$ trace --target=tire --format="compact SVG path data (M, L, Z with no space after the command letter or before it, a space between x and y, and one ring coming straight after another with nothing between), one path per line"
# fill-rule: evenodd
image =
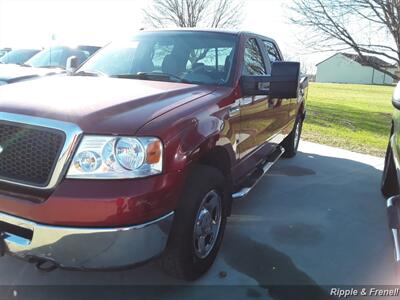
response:
M290 158L294 157L297 153L297 151L300 140L302 129L303 123L303 119L301 114L300 113L296 119L294 127L291 133L285 138L281 144L281 145L285 150L284 154L283 155L284 158Z
M390 197L399 194L399 188L396 169L391 146L390 141L389 142L385 157L385 163L381 181L381 188L382 194L386 197Z
M207 272L213 263L216 257L222 241L226 223L228 203L228 190L225 178L220 171L212 167L200 165L196 165L193 169L184 188L183 194L177 209L176 209L173 223L166 249L163 254L160 261L162 267L166 273L180 279L189 280L195 280ZM220 221L216 221L218 217L217 209L201 210L200 208L207 204L211 207L210 202L220 203L220 207L219 211ZM212 239L212 232L204 239L197 237L201 234L206 234L208 228L207 224L214 224L211 226L216 233ZM211 248L201 247L202 244L200 240L204 241L204 245L213 244ZM206 228L198 226L202 221ZM216 232L216 224L219 223L219 228ZM198 249L208 250L203 252ZM211 217L211 223L207 223L210 221L209 217ZM216 200L219 196L220 201ZM209 215L206 211L211 212Z

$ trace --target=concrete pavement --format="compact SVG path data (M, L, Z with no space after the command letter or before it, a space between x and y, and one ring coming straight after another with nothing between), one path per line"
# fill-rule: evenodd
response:
M17 294L21 285L153 285L164 286L163 290L153 293L154 300L166 297L173 299L195 298L194 293L200 299L211 292L233 299L255 298L280 299L293 299L293 288L290 292L282 286L289 285L312 285L311 290L294 289L298 299L314 299L323 293L319 286L394 284L393 250L388 229L384 197L380 195L379 184L384 159L302 141L298 155L293 159L279 161L247 197L234 203L233 216L228 221L226 234L221 251L213 267L206 276L192 284L209 288L172 289L167 286L187 284L165 276L154 262L136 269L116 272L75 272L59 270L49 273L43 273L36 270L34 266L9 257L0 258L0 285L13 286ZM221 290L220 285L229 286ZM216 286L215 291L209 286Z

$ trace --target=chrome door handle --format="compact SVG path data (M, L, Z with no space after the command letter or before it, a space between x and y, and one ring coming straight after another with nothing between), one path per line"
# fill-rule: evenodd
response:
M253 103L253 97L244 97L239 100L240 106L243 106L248 105Z
M229 117L234 117L240 114L240 107L238 106L234 106L236 107L230 107L229 112Z

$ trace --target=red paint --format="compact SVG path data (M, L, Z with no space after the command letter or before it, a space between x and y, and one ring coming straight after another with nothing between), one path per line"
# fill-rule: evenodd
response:
M98 227L130 225L144 223L168 213L176 208L189 166L215 147L220 147L226 150L231 162L232 177L235 181L246 175L248 171L275 146L268 141L262 145L250 145L260 147L250 155L245 155L246 143L237 144L237 135L245 133L244 126L241 122L241 115L230 115L230 106L242 97L239 84L241 74L243 57L243 46L246 40L246 33L240 35L239 48L235 56L233 83L231 87L212 86L98 77L55 77L14 84L0 88L0 111L32 115L77 123L85 133L148 136L158 136L164 143L164 174L143 179L121 180L63 180L47 200L39 204L0 195L0 211L38 222L52 225ZM257 116L260 122L265 118L274 117L273 108L269 111ZM276 128L266 128L262 134L269 137ZM297 108L303 102L297 101ZM287 113L282 109L282 115Z
M59 185L54 193L44 202L40 204L0 195L1 211L7 213L45 224L69 226L100 227L130 225L143 223L157 218L170 212L175 208L184 179L184 172L175 172L143 179L106 181L94 180L65 180Z

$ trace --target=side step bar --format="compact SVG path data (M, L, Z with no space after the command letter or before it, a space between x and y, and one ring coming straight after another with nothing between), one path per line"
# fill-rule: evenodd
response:
M395 250L395 258L398 265L400 272L400 196L398 195L396 196L390 197L387 201L387 208L388 212L389 226L392 231L393 238Z
M284 148L280 146L276 150L259 169L254 172L250 177L249 183L244 185L246 186L242 188L238 191L232 194L232 197L234 200L242 198L248 195L248 194L256 185L260 180L269 170L280 158L284 153L285 152Z

